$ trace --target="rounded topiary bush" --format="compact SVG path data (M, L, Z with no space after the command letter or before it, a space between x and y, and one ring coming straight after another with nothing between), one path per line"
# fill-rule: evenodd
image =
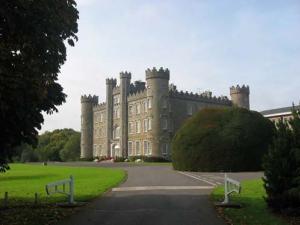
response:
M195 171L255 171L261 169L261 162L264 154L267 152L269 144L271 143L275 128L272 122L262 116L260 113L241 108L233 107L227 108L207 108L200 111L191 118L186 121L184 125L180 128L174 137L172 143L172 153L173 167L178 170Z

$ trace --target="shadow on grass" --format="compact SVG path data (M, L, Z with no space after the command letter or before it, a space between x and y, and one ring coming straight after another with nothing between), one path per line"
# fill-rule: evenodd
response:
M7 181L24 180L38 180L44 178L48 178L55 177L58 175L52 174L43 174L45 175L39 174L41 175L34 175L30 176L26 175L15 175L17 176L12 175L8 176L4 176L0 177L0 181Z

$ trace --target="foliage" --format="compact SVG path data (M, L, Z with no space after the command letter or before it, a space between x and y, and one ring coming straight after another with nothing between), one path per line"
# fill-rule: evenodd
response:
M264 189L262 180L260 179L253 180L245 181L241 183L242 189L241 194L233 194L230 198L233 203L237 203L242 205L242 209L229 208L219 209L218 211L228 222L228 224L237 225L285 225L290 224L269 211L266 203L263 198L266 194ZM220 202L224 200L224 187L220 186L213 190L212 195L212 199L215 201Z
M300 111L296 112L294 109L293 114L293 118L288 121L281 120L276 124L277 128L276 135L270 148L268 153L265 157L263 166L265 171L264 185L267 193L266 201L271 208L276 211L280 211L286 213L292 213L300 215Z
M60 157L62 161L75 161L79 159L80 157L80 133L76 133L72 135L64 146L64 147L60 152Z
M48 183L59 180L68 178L70 175L74 175L75 193L75 201L82 202L92 199L99 196L109 189L117 185L124 179L126 175L124 171L119 169L99 168L68 167L62 166L51 166L15 164L11 164L12 171L10 170L5 173L0 174L0 193L8 192L9 196L9 204L14 206L27 204L26 207L13 207L8 210L0 210L1 224L23 224L32 225L49 224L49 221L62 217L66 209L58 212L61 215L57 215L57 208L48 203L61 202L66 202L67 198L65 195L59 194L47 196L45 190L45 185ZM31 205L34 201L34 193L38 193L38 196L40 204L38 207L31 207Z
M71 161L78 160L80 156L80 133L75 131L72 129L58 129L51 132L46 132L38 137L38 145L35 150L39 158L39 161Z
M15 149L16 154L14 158L16 159L20 158L22 162L49 161L74 161L79 159L80 155L80 133L71 129L58 129L51 132L47 131L38 137L38 143L37 147L33 148L27 144L23 144Z
M178 131L172 141L172 153L173 167L178 170L197 171L253 171L261 169L261 161L268 148L269 143L271 142L274 130L274 124L257 112L241 108L231 107L226 108L206 108L200 111L186 122Z
M19 0L1 1L0 14L0 122L1 126L0 133L0 172L4 172L8 168L7 163L8 158L12 155L12 149L22 143L37 144L37 130L41 128L41 123L43 123L43 116L42 112L50 113L57 112L57 106L65 102L66 95L63 93L63 89L57 81L60 69L66 59L66 51L65 40L69 45L74 46L74 40L76 40L78 12L76 8L76 4L74 0L33 0L29 1Z

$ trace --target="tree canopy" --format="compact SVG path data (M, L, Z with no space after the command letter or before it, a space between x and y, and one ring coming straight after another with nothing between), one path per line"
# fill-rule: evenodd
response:
M269 143L271 142L274 130L274 126L271 121L263 117L260 113L241 108L233 107L229 108L209 108L203 109L187 121L178 131L172 141L172 158L174 168L180 170L203 171L253 171L261 169L261 163L263 155L267 152Z
M57 112L57 106L65 102L66 96L61 85L57 82L61 67L66 59L66 42L73 47L77 38L76 34L78 30L77 19L79 18L75 0L12 0L8 1L0 0L0 122L1 126L0 133L0 171L8 170L7 161L12 154L12 149L22 143L36 144L38 131L44 121L42 112L50 113Z

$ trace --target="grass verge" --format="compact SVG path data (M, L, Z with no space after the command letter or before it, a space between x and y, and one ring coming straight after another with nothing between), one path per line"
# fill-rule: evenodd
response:
M237 195L232 195L231 198L232 202L238 203L242 205L242 209L226 208L217 208L218 211L228 224L239 225L278 225L299 224L299 220L296 218L286 218L284 219L276 215L269 211L265 202L263 198L266 195L263 187L263 183L261 179L256 179L258 180L253 180L242 182L242 189L241 194ZM224 189L221 185L212 192L212 199L219 202L224 199Z
M97 168L70 167L54 166L27 165L23 164L10 164L11 169L5 173L0 174L0 199L2 199L5 192L8 192L9 198L9 208L0 210L0 225L8 224L12 225L17 224L51 224L70 214L77 210L57 207L52 203L59 202L63 202L67 201L66 196L59 194L48 197L45 191L45 185L48 183L59 180L68 178L71 174L74 176L75 196L75 201L88 201L99 196L109 189L117 185L125 179L126 175L124 171L119 169ZM34 193L38 193L39 205L34 205Z

